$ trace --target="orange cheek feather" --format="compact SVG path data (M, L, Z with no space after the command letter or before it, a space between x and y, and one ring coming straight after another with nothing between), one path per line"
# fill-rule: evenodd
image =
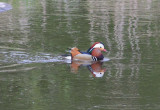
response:
M100 49L94 49L92 52L92 56L98 57L99 56L102 54Z

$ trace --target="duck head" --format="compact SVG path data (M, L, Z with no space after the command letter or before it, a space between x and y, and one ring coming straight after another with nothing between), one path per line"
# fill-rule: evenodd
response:
M101 51L107 52L105 51L108 51L104 48L104 44L101 42L96 42L87 50L88 51L86 52L91 54L92 50L96 48L100 50Z

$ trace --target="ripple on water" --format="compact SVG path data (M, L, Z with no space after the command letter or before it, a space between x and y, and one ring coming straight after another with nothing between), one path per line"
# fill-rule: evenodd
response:
M71 60L67 59L65 59L61 56L51 54L47 53L42 53L38 52L33 54L34 53L29 53L21 51L9 51L5 52L0 52L1 59L0 62L5 63L19 63L23 64L30 63L45 63L54 62L58 62L71 63Z

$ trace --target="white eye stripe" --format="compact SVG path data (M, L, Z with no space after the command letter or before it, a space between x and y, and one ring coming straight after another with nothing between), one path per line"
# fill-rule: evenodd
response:
M104 45L102 44L97 44L92 48L104 48Z

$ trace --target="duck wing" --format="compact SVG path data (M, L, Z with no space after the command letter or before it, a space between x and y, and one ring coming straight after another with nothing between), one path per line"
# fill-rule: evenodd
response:
M93 61L92 56L88 54L79 54L75 56L74 56L73 60L82 60L89 61Z

